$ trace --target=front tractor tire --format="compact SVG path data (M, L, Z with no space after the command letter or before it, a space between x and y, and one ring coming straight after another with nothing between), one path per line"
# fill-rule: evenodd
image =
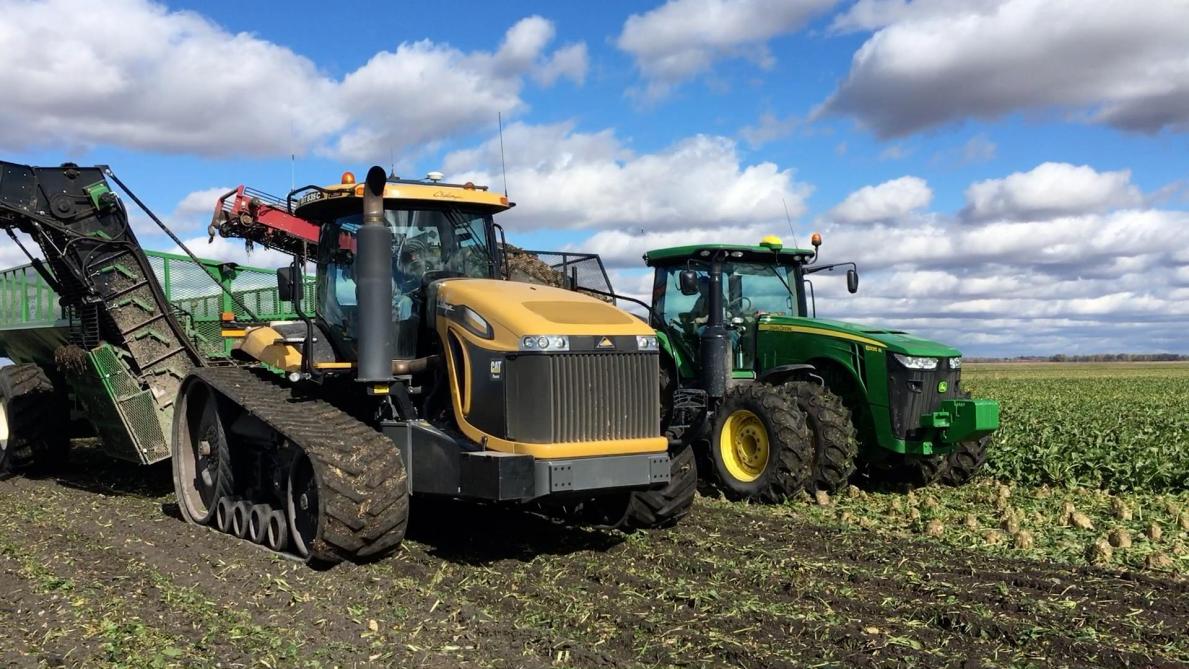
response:
M644 530L665 529L676 525L691 511L697 490L698 472L692 446L682 445L670 451L670 481L663 488L623 493L615 493L584 500L576 504L545 504L543 508L549 515L601 528L616 529L628 533Z
M795 381L784 385L796 399L798 406L805 415L814 449L812 469L812 478L807 487L808 491L824 490L833 493L846 486L855 470L859 444L851 413L840 397L822 385L809 381Z
M684 445L670 451L670 481L666 486L657 490L637 491L629 494L625 513L616 525L617 529L625 531L660 529L674 526L689 513L692 508L697 489L698 473L692 447Z
M69 437L66 427L70 422L69 408L44 371L37 364L19 364L0 368L0 471L10 470L17 471L35 468L47 468L61 463L69 452Z
M961 442L955 450L946 456L938 480L945 485L955 487L964 485L977 475L985 463L987 456L987 451L992 439L990 434L979 439Z
M731 389L717 410L711 436L710 451L711 475L717 488L731 499L772 503L779 502L805 489L811 482L814 451L805 415L785 388L759 383L752 383Z

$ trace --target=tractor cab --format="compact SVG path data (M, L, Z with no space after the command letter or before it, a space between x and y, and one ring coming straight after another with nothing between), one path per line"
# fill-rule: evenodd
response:
M427 296L434 281L451 278L498 279L500 270L493 215L514 206L505 197L475 185L389 179L384 186L383 222L390 232L390 268L392 291L393 359L417 359L424 344L418 335L427 317ZM360 203L362 185L356 185L352 173L344 173L341 184L325 188L312 188L299 196L295 209L296 216L322 224L318 246L317 315L343 350L353 350L359 334L356 270L359 231L363 223Z
M815 311L812 302L812 285L806 277L817 250L785 248L778 237L768 235L756 246L721 244L668 248L647 253L646 262L655 269L652 326L668 336L670 343L688 359L695 359L704 332L711 319L711 302L722 303L722 325L728 334L732 375L738 378L754 378L756 367L755 331L762 318L779 316L804 317ZM722 278L716 282L711 275L716 267ZM682 370L692 375L692 365Z

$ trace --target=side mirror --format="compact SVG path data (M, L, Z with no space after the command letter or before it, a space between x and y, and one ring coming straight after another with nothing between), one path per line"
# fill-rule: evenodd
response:
M295 295L293 276L293 266L279 268L276 273L277 275L277 288L279 301L286 302L292 302Z
M847 288L850 294L857 293L859 285L859 276L856 270L852 268L847 271Z
M680 272L679 277L679 286L682 294L688 296L693 296L699 294L697 274L694 270L687 269Z

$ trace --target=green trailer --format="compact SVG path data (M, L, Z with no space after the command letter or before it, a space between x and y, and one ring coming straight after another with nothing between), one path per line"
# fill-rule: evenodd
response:
M51 457L60 457L69 425L89 424L100 437L99 446L113 457L140 464L150 464L170 457L167 436L172 428L172 410L168 403L154 401L154 389L139 382L130 364L128 352L106 343L87 350L77 344L82 321L76 309L61 306L61 296L32 263L0 271L0 355L15 363L0 382L14 386L6 396L38 394L15 390L37 388L49 393L52 386L57 402L30 403L27 410L6 418L28 424L34 420L55 430L47 441L57 446ZM298 319L291 302L279 300L274 270L235 264L158 251L143 253L188 341L201 356L213 364L230 360L236 339L223 337L224 320L254 318L266 321L286 321ZM133 294L120 308L148 313L155 309ZM306 305L314 304L313 279L306 280ZM165 339L158 331L148 330L143 340ZM136 270L125 266L111 271L132 273ZM14 457L30 459L33 454L14 452ZM68 413L76 420L64 421L60 417Z

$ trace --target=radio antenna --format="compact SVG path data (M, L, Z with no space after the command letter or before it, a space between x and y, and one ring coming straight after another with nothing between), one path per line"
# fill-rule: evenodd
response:
M786 221L790 229L790 232L793 238L794 247L800 248L796 240L796 235L787 204L786 199L782 197L782 203L784 207L784 211L786 216Z
M506 167L504 147L504 142L502 128L502 112L497 112L497 120L499 128L500 151L501 157L501 167L503 179L505 199L508 197L508 191Z

